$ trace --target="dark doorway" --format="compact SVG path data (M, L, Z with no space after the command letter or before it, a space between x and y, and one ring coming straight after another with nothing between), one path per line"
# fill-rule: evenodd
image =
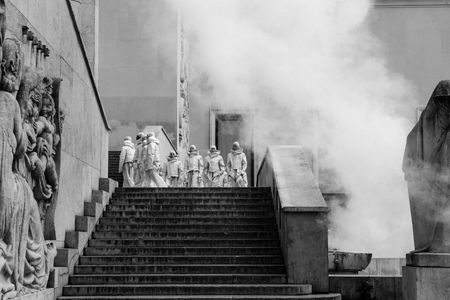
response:
M214 123L214 140L216 145L223 155L225 161L234 141L238 141L243 149L248 161L247 173L249 186L253 186L254 178L254 164L253 141L253 118L251 114L229 113L222 113L219 111L214 114L215 118Z

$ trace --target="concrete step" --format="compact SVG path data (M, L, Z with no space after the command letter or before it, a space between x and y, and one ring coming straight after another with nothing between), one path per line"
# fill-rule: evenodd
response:
M116 300L259 300L257 299L264 300L342 300L340 294L316 294L312 295L297 295L293 296L287 295L288 296L282 295L195 295L189 296L191 295L153 296L66 296L60 297L57 299L64 300L103 300L107 299Z
M245 203L245 204L180 204L135 204L111 205L107 206L107 211L262 211L273 210L271 204L264 205L260 204Z
M173 218L190 217L273 217L274 213L270 211L241 211L237 210L233 211L203 211L199 210L195 211L175 211L177 210L169 211L148 210L146 211L134 211L127 210L123 211L107 211L102 215L105 217L169 217Z
M262 231L267 232L272 231L279 232L275 224L265 225L267 224L223 224L219 225L209 224L158 224L137 224L120 223L116 224L99 224L95 227L97 231L137 231L141 232L143 231L166 232L219 232L242 231Z
M98 255L96 256L113 255L143 256L152 255L230 255L281 255L281 247L211 247L136 247L122 246L104 247L100 246L94 247L91 246L84 249L84 254L91 256Z
M238 294L243 295L247 294L252 295L276 295L280 294L287 295L302 295L311 294L311 285L272 284L257 285L245 284L240 285L212 284L191 284L185 285L181 284L151 285L117 285L68 285L63 288L63 293L65 296L96 295L109 295L113 296L118 295L178 295L182 294L191 295L229 295Z
M245 199L252 200L261 199L269 202L269 195L264 194L248 193L204 193L200 192L192 193L154 193L126 193L114 193L113 199L143 199L141 198L149 199L209 199L207 198L216 199L230 199L228 200L237 199Z
M75 274L150 274L185 273L194 273L203 274L207 273L214 274L220 273L243 274L253 274L257 273L266 274L281 274L285 273L285 266L272 264L268 265L256 264L238 264L234 265L230 264L149 264L145 265L81 265L75 266Z
M149 198L151 197L135 198L132 197L128 198L117 198L111 198L110 203L112 205L161 205L165 204L176 205L238 205L245 204L264 205L266 206L271 204L270 200L258 198L251 199L247 198L233 198L211 197L182 198L175 197L167 198L155 198L157 197Z
M104 275L88 275L84 274L70 276L69 284L73 285L90 284L173 284L254 284L281 284L286 283L286 274L134 274L126 275L122 274Z
M149 218L145 217L104 217L100 219L100 224L116 224L120 223L137 224L146 224L150 225L163 224L213 224L217 225L234 224L261 224L270 225L275 223L274 218L270 217L184 217L153 217Z
M254 246L263 247L279 247L279 241L272 239L209 239L211 238L194 240L188 239L184 240L178 239L170 239L119 239L115 240L107 239L91 239L88 243L89 246L127 246L165 247L206 247L256 247Z
M274 231L268 232L255 231L225 232L162 232L130 231L111 231L107 232L93 232L93 238L98 239L167 239L165 238L172 239L177 238L182 240L185 239L213 239L211 240L224 239L278 239L278 233Z
M214 187L192 188L183 187L175 188L155 188L143 187L123 188L124 187L116 189L116 193L140 193L144 192L149 193L163 194L167 192L170 193L190 193L194 192L209 193L227 193L232 194L239 193L243 193L250 194L248 193L270 194L272 189L264 187L249 187L245 188L233 187Z
M266 265L273 264L283 264L283 260L281 255L263 255L259 256L251 255L233 256L217 255L213 256L203 255L191 255L189 256L84 256L80 257L79 264L82 265L129 265L152 264L165 264L163 263L172 264L262 264Z

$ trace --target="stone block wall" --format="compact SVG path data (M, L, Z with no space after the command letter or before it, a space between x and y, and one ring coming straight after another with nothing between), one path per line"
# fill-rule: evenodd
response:
M52 76L62 78L60 89L60 107L64 110L65 118L61 138L61 146L59 174L59 189L56 201L49 210L51 221L46 223L45 238L55 240L57 246L63 243L66 230L74 230L75 222L75 215L83 215L84 201L90 200L92 189L98 189L99 177L107 177L108 154L108 124L94 83L92 74L84 56L77 31L74 25L68 3L64 1L6 0L7 30L6 36L11 36L21 40L22 26L26 25L50 50L47 70Z

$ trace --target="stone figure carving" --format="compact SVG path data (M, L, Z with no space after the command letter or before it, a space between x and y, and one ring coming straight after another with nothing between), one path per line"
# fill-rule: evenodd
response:
M123 187L134 187L133 170L133 161L135 154L135 149L134 145L130 136L124 137L124 144L122 147L120 155L118 172L123 174Z
M226 167L229 178L230 185L233 187L246 187L248 186L246 170L247 168L247 161L246 156L242 149L237 141L233 143L232 148L230 153L228 153Z
M187 183L187 187L203 187L203 181L202 177L204 164L203 163L203 159L195 145L191 145L188 152L188 156L185 163L185 171Z
M0 90L0 246L0 299L9 299L15 296L46 287L56 251L52 245L45 242L42 224L42 217L36 197L36 188L41 183L37 180L44 180L49 184L41 186L48 189L50 185L50 193L42 193L50 198L57 187L57 177L54 159L55 147L59 143L58 128L55 128L54 118L56 109L52 96L52 82L41 75L35 69L22 67L23 55L20 42L15 39L5 37L5 1L0 0L0 53L1 67Z
M181 161L179 160L178 156L175 151L170 151L168 158L167 156L167 161L164 166L163 169L163 177L166 181L167 185L170 187L179 187L182 178L183 172Z
M422 113L419 120L407 137L406 147L404 156L403 169L408 186L414 236L415 252L450 252L450 171L450 80L440 81L435 89L425 109Z
M208 154L205 159L204 175L206 179L206 185L209 187L224 187L226 184L226 178L227 176L225 170L225 164L223 158L220 154L220 150L217 150L216 146L211 146Z

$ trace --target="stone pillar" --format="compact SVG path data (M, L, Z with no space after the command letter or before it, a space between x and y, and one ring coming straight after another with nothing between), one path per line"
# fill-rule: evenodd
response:
M407 254L407 260L406 265L403 269L403 278L402 282L403 286L403 298L406 300L423 300L427 299L440 300L446 300L450 299L450 253L417 253L413 254Z
M89 62L92 71L96 82L98 85L98 31L99 27L98 25L99 9L98 0L71 0L72 7L75 15L76 20L83 42Z

